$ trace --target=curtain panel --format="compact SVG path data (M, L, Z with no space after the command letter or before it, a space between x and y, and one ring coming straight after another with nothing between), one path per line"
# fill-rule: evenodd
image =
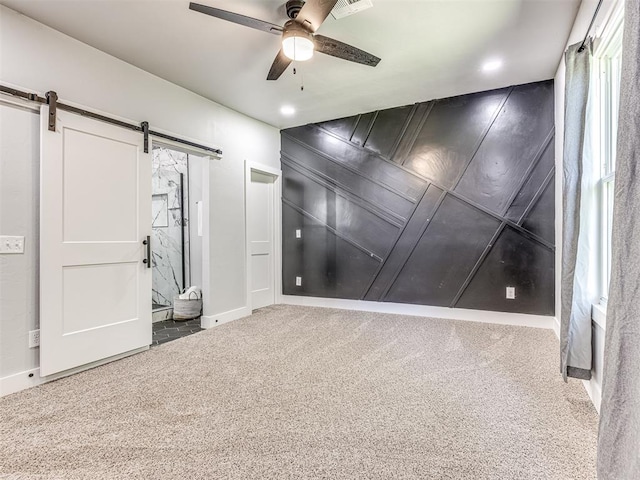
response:
M589 216L587 210L589 202L586 197L591 179L589 174L592 170L588 129L588 105L590 86L592 55L592 46L590 41L581 52L580 44L570 45L565 54L566 74L565 93L563 171L563 227L562 250L561 295L561 372L565 381L570 377L590 380L592 363L591 326L591 305L594 300L589 288L592 277L589 270L593 268L591 260L592 238L589 234Z
M627 0L625 5L620 103L618 131L613 220L611 281L608 302L602 396L598 446L598 478L615 480L628 479L640 479L640 3L636 0Z

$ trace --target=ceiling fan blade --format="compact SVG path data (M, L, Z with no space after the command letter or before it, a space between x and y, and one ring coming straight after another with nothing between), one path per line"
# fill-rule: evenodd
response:
M277 25L254 18L223 10L200 4L191 2L189 5L189 9L208 15L238 24L260 30L277 35L281 35L283 28Z
M377 66L381 59L369 53L352 46L328 37L320 35L314 35L315 47L315 51L353 62L374 67Z
M272 65L267 77L267 80L277 80L292 62L292 60L285 55L282 48L277 55Z
M313 32L315 32L325 20L336 4L338 0L307 0L295 19L295 21L308 27Z

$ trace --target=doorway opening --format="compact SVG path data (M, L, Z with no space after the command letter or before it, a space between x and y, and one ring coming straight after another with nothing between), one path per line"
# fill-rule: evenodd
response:
M151 238L153 345L158 345L200 331L200 312L193 318L185 319L174 310L176 299L186 291L195 290L188 297L192 299L202 299L202 277L201 273L202 259L202 237L197 228L198 202L202 201L202 184L201 175L203 158L199 157L161 145L154 145L153 151L152 184L152 234Z

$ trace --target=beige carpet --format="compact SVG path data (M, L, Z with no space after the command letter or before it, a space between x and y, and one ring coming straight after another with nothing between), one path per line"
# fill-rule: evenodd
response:
M563 384L558 367L558 343L552 331L422 318L275 305L258 311L253 316L187 337L105 366L0 399L0 478L111 479L208 479L319 478L342 479L414 478L433 479L595 479L596 413L578 380Z

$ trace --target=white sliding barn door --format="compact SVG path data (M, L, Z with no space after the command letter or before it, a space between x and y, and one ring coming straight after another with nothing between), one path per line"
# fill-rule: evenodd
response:
M151 232L151 157L143 151L143 134L59 110L55 132L48 131L48 107L43 105L41 113L40 301L40 326L41 330L40 373L45 376L105 359L147 346L151 343L151 270L143 261L146 257L146 247L143 242Z

